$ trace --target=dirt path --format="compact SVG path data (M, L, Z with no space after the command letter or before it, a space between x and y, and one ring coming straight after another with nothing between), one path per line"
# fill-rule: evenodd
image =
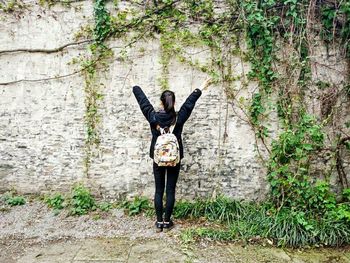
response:
M168 233L155 233L152 220L144 216L130 217L125 216L122 210L115 209L98 219L92 215L87 215L79 217L66 217L65 212L55 216L52 210L48 209L42 202L34 201L22 206L14 207L7 211L0 212L0 262L8 263L17 262L114 262L301 262L350 262L350 249L324 249L299 251L295 250L286 250L255 245L229 244L224 244L203 242L186 246L181 244L178 237L181 230L187 226L179 222L174 229Z

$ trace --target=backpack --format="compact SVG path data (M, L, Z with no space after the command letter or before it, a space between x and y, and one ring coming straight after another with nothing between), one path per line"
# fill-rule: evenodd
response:
M180 152L179 145L178 141L176 137L173 133L173 129L168 128L168 133L164 128L160 128L160 131L161 135L159 135L156 141L154 149L154 162L159 166L176 166L180 161Z

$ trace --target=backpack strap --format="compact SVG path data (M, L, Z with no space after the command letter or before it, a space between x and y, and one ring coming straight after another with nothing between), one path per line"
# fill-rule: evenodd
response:
M163 128L159 127L159 131L161 135L162 135L167 133L165 128Z
M171 125L169 129L170 133L173 133L173 131L176 125L177 121L177 114L176 117L175 121L173 125Z

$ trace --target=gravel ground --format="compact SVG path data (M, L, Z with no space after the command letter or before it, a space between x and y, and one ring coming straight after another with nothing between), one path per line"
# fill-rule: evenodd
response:
M143 215L139 215L131 217L125 214L123 209L112 209L107 212L92 212L88 215L76 216L68 216L68 210L63 210L56 216L53 209L48 208L44 202L35 197L28 198L25 205L11 207L7 205L0 199L0 262L17 262L17 260L27 253L28 249L35 247L46 247L55 244L78 242L81 240L99 238L121 238L125 237L131 240L154 240L152 239L163 240L168 244L176 244L178 239L177 237L183 227L180 221L170 233L156 233L154 227L154 219Z
M36 200L26 203L25 205L12 207L7 211L0 212L0 239L22 239L31 240L34 242L44 242L53 240L68 239L78 239L102 237L109 238L126 236L131 239L142 238L164 238L171 239L170 237L178 234L181 227L179 224L174 228L171 234L156 233L153 226L154 222L152 219L142 215L131 217L124 215L123 209L112 209L108 212L99 213L100 217L98 220L93 214L80 216L67 216L67 211L62 210L60 214L55 215L52 209L48 208L47 205L42 202Z

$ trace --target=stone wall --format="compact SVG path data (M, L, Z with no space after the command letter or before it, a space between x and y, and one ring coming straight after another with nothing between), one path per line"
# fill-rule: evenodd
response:
M74 45L54 53L32 52L0 52L0 192L13 188L24 193L35 193L53 191L68 191L73 183L82 181L94 189L94 193L110 198L138 195L152 196L154 189L152 169L152 160L148 157L151 135L149 127L141 112L133 95L131 87L136 84L142 87L152 103L157 107L161 90L157 80L161 73L159 41L155 40L137 44L128 50L128 60L124 61L118 57L118 49L123 43L115 39L107 44L114 49L115 56L107 71L101 73L102 90L104 97L100 106L101 122L98 128L101 139L100 147L92 159L88 176L84 172L86 127L84 122L85 108L84 78L78 73L73 74L80 67L70 63L72 59L86 52L87 44ZM185 152L177 192L179 197L190 198L222 193L239 199L262 199L267 191L266 172L257 153L254 133L239 108L228 101L222 87L214 86L204 91L184 129L183 137ZM94 21L92 2L74 3L70 6L55 5L50 8L40 6L36 2L28 0L26 7L9 14L1 13L0 50L31 49L52 49L74 41L74 34L83 26ZM207 78L204 74L171 60L170 69L170 88L177 93L176 109L180 108L186 97ZM249 71L249 65L235 57L233 61L235 75ZM238 95L248 99L258 85L253 82ZM197 57L206 58L205 53L200 53ZM238 88L242 85L238 80L234 85Z

